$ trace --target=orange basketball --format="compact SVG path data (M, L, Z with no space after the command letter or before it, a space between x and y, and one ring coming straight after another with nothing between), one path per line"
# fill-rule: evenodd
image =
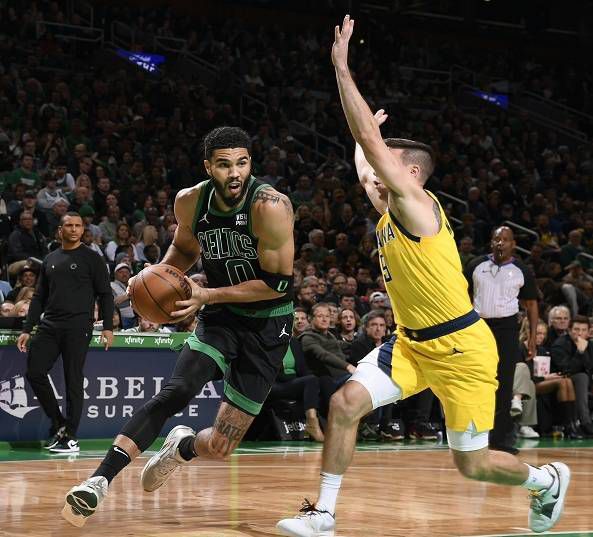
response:
M170 315L172 311L183 309L175 305L175 302L191 298L191 288L184 278L184 273L174 266L163 264L157 264L144 269L134 278L130 291L130 296L133 308L141 317L160 324L178 321Z

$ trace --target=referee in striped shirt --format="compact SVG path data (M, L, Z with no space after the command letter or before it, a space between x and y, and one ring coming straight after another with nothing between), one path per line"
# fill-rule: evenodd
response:
M525 264L513 256L516 243L511 229L505 226L494 229L491 242L491 254L482 256L471 261L466 268L465 274L469 284L469 292L475 309L491 328L496 340L499 357L498 369L497 373L499 384L496 394L496 407L494 428L490 433L490 448L505 451L515 454L519 451L512 446L513 424L510 413L515 366L521 359L519 337L519 325L517 316L520 302L526 311L529 320L530 332L528 343L529 358L535 357L536 347L535 339L537 323L539 317L537 301L538 294L535 278Z

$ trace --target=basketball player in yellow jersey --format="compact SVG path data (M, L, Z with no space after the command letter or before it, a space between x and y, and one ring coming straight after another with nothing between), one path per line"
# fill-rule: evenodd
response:
M323 452L320 494L315 505L305 502L298 516L278 522L277 528L285 535L296 537L333 536L335 528L335 507L342 477L352 460L359 419L376 408L410 396L428 387L438 396L444 408L448 439L455 465L464 476L476 480L528 488L532 496L529 518L529 527L536 532L548 531L561 516L571 471L562 463L554 462L538 468L523 463L509 453L488 450L488 432L493 426L496 386L497 352L494 339L489 329L472 308L451 229L437 199L422 187L433 172L432 152L429 146L408 140L381 138L379 126L387 118L382 109L374 116L356 87L347 66L348 44L355 23L346 15L342 28L336 27L332 56L343 108L352 134L357 143L356 165L359 176L373 205L382 215L377 227L381 267L388 292L397 315L398 329L394 338L365 357L344 387L333 396L330 404L329 425Z

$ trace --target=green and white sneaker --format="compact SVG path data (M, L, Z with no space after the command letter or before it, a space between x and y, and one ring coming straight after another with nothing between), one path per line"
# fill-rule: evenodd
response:
M529 527L534 532L539 533L550 530L557 522L560 518L562 514L567 490L570 482L571 472L566 464L559 462L554 462L541 467L549 472L554 479L553 483L548 489L530 492L531 499L531 503L528 517Z
M90 478L78 485L72 488L67 494L65 500L65 504L61 514L64 519L74 526L79 527L84 526L88 517L94 514L99 505L103 501L108 489L108 481L103 475Z

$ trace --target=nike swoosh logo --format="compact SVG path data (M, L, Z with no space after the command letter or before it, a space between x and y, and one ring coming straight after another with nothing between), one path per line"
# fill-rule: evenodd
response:
M114 446L114 451L120 453L125 456L129 459L130 459L129 455L123 450L120 448L116 446Z
M453 349L451 353L451 355L460 354L464 354L462 353L464 352L460 351L454 347L453 348Z

